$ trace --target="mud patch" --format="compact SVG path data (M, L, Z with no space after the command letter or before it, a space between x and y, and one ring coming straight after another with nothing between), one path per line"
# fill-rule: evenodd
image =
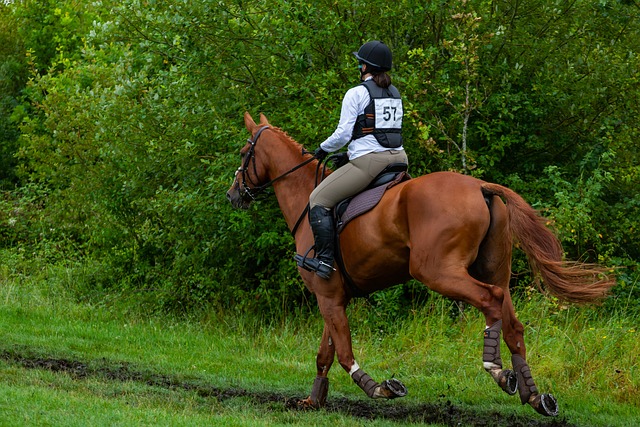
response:
M126 362L115 362L111 360L101 359L89 362L39 355L26 349L0 350L0 359L27 369L39 369L66 374L77 380L92 378L124 382L131 381L165 389L191 391L202 397L216 399L220 401L237 398L247 398L259 404L280 404L288 410L298 411L297 402L304 396L296 396L260 391L250 391L239 388L223 388L210 385L199 379L187 379L176 376L164 375L138 368ZM512 415L504 415L497 411L483 412L455 405L448 401L424 404L407 404L396 401L390 402L352 399L346 398L329 398L324 411L340 414L366 420L380 419L408 423L436 423L448 426L498 426L521 427L578 427L562 418L546 419L534 414L530 416Z
M27 369L41 369L59 373L64 373L75 379L97 378L112 381L141 383L153 387L157 387L172 390L182 390L195 392L202 397L211 397L222 401L230 398L249 397L260 403L286 401L286 396L275 393L251 393L245 390L237 388L220 388L208 385L196 379L187 379L176 376L164 375L138 368L127 362L116 362L106 359L100 359L89 362L53 357L43 357L27 350L0 350L0 359Z
M450 426L477 426L495 427L499 426L518 427L578 427L568 422L564 418L552 419L542 419L536 415L529 416L511 415L506 415L497 411L485 412L457 406L448 401L418 405L392 403L386 402L362 401L347 399L332 399L327 405L327 410L366 419L383 419L407 423L417 423L436 424Z

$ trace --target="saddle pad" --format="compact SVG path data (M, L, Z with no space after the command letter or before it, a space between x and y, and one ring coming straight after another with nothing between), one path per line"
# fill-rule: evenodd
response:
M349 203L346 209L337 222L337 232L340 233L349 222L358 216L363 214L374 208L378 204L386 190L403 181L411 178L406 172L400 172L393 180L388 183L365 191L353 197Z

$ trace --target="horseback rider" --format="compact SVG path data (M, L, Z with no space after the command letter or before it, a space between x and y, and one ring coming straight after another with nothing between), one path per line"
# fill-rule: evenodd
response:
M402 101L399 92L391 83L391 78L387 72L392 69L392 54L388 46L379 41L370 41L361 46L358 52L353 52L359 63L361 84L348 90L343 98L340 119L336 130L314 151L314 156L321 161L331 152L338 150L349 143L347 151L349 162L331 174L319 184L311 194L309 200L309 218L315 241L315 258L300 258L299 265L314 272L323 279L329 279L333 270L335 229L332 208L339 202L364 190L385 167L393 163L408 163L407 157L402 145L401 131L403 111Z

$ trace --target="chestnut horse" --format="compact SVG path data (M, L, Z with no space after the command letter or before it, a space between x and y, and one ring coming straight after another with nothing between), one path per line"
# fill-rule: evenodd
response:
M522 324L516 317L509 289L513 240L517 239L528 258L534 272L540 276L548 292L565 301L581 303L602 299L614 283L598 266L563 262L561 245L534 209L512 190L468 176L449 172L437 172L402 182L389 189L374 209L352 220L340 234L340 247L347 272L360 292L371 293L415 278L432 290L452 299L463 301L477 308L485 316L483 367L505 392L512 394L519 393L522 404L527 403L543 415L558 415L557 401L552 395L539 393L527 363ZM271 126L261 113L259 125L245 112L245 125L252 137L241 150L242 162L227 196L234 207L246 209L262 190L272 186L287 224L295 239L297 253L305 253L314 243L306 212L309 196L315 185L318 162L282 130ZM319 407L325 404L328 391L328 373L336 354L340 364L369 397L389 399L406 395L407 391L400 381L393 379L378 383L361 369L354 358L350 330L345 310L354 295L341 270L326 280L299 267L299 272L307 288L315 294L324 323L324 330L316 360L317 374L310 396L299 404L304 406ZM512 370L504 369L500 355L501 332L512 357Z

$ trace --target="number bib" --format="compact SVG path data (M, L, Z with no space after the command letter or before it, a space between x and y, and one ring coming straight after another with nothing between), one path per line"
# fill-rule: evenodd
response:
M384 98L380 99L374 99L375 111L375 129L401 129L402 127L403 108L401 99L389 98Z

